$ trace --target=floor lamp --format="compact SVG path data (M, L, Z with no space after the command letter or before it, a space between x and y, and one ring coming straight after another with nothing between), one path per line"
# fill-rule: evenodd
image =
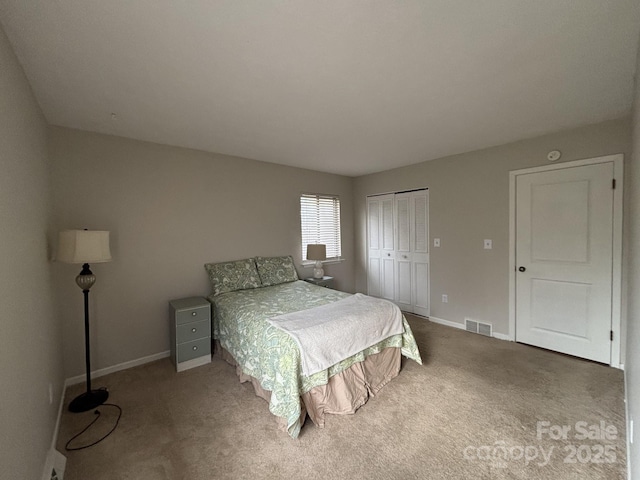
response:
M77 284L82 290L84 297L85 356L86 366L86 392L73 399L68 407L70 412L82 412L90 410L104 403L109 395L106 389L92 390L91 385L89 316L89 305L88 301L89 291L96 279L89 267L89 263L102 263L111 261L111 257L109 245L109 231L74 230L67 230L59 233L59 239L57 261L76 264L83 264L82 270L75 280Z

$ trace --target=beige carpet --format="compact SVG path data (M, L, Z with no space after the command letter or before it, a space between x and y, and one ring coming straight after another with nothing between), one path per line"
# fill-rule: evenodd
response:
M93 387L108 386L111 401L120 405L124 412L117 430L100 444L82 451L64 453L64 443L93 419L95 413L72 414L64 411L57 446L68 458L65 480L134 479L139 480L186 479L190 480L284 478L319 479L626 479L623 373L609 367L518 344L489 338L438 325L407 315L426 363L423 367L405 360L401 373L354 415L329 416L323 430L307 421L297 441L278 431L265 401L255 396L250 384L239 384L232 367L216 357L211 364L177 374L167 359L97 379ZM89 444L114 422L114 408L101 407L102 417L83 440ZM575 422L585 422L597 439L581 439ZM66 402L84 389L80 384L68 390ZM558 433L565 426L567 440L551 438L547 432ZM548 422L548 429L537 439L537 422ZM598 432L602 421L608 433Z

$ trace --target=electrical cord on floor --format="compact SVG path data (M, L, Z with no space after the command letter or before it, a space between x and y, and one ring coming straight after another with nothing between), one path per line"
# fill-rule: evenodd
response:
M101 412L97 409L93 412L96 416L84 429L74 436L66 443L65 448L66 451L76 451L85 449L93 446L99 443L108 437L117 427L122 414L122 410L121 407L115 404L105 403L100 406L107 407L105 406L118 408L118 416L116 420L115 424L111 430L101 438L94 442L90 444L82 446L76 447L68 447L72 442L83 434L93 425L97 422L101 415Z

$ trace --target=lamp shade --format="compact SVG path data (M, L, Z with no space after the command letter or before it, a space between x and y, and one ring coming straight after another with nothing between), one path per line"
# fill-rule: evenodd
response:
M102 263L112 261L109 244L109 231L83 230L67 230L59 232L59 239L57 255L57 261L68 263Z
M307 260L314 260L319 261L326 260L326 245L322 244L308 244L307 247Z

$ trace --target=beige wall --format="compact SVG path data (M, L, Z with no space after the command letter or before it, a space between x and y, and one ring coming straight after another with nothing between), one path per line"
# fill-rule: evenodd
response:
M342 215L343 263L326 265L326 274L335 276L338 289L354 291L352 178L261 162L68 129L51 127L50 143L53 170L55 229L80 228L111 230L113 262L91 266L98 279L91 292L92 343L93 369L104 368L169 350L168 300L185 296L210 294L210 289L203 263L232 260L258 255L266 256L292 254L299 268L301 255L299 213L299 195L304 192L337 194L341 197ZM54 273L64 331L65 371L68 377L84 373L82 295L73 280L81 266L55 264ZM312 269L299 269L300 276L311 276Z
M630 479L640 478L640 436L638 432L640 428L640 377L640 299L638 294L640 290L640 80L637 75L640 70L640 53L636 65L635 96L632 125L633 151L627 178L629 187L629 198L628 207L630 220L628 229L630 258L629 265L628 283L629 301L627 319L628 328L627 341L627 353L625 363L625 373L628 414L628 421L633 419L635 425L634 429L635 443L631 445L628 455L631 470Z
M462 324L465 317L492 323L496 332L508 335L509 223L509 171L547 164L546 153L556 149L562 152L562 162L623 152L627 160L630 149L630 121L625 118L468 153L425 162L402 168L356 178L354 185L356 264L356 291L366 292L366 195L425 187L430 189L430 238L441 238L441 248L431 248L431 316ZM483 239L493 239L493 250L483 250ZM442 294L448 294L449 304L441 303Z
M51 445L63 383L60 329L53 309L50 267L47 256L47 233L50 217L50 182L46 145L46 124L21 68L16 59L4 33L0 27L0 302L2 315L0 341L0 425L2 441L0 445L0 477L15 479L36 479L41 477L47 451ZM49 403L49 383L53 389L53 403Z

